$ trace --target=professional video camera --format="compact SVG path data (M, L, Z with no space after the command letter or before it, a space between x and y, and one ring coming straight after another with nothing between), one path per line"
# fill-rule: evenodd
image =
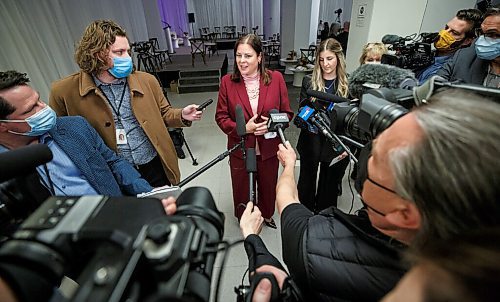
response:
M151 198L90 196L76 197L51 197L41 204L36 211L27 218L0 248L0 274L9 284L21 301L49 301L64 275L76 281L80 287L69 300L77 301L209 301L214 262L223 233L224 215L217 210L212 195L206 188L194 187L185 190L177 200L177 213L172 216L167 216L160 200ZM11 154L2 154L0 162ZM4 207L10 205L2 200ZM41 144L38 148L49 148ZM7 195L0 195L4 199Z
M329 129L318 120L324 119L325 113L316 112L313 108L305 108L296 117L308 123L318 124L322 129L322 133L331 140L335 139L336 133L341 140L349 144L360 147L391 125L394 121L406 114L412 107L421 105L426 103L428 98L438 90L449 88L460 88L498 99L500 98L500 90L476 85L447 82L438 76L433 76L421 86L412 89L390 88L383 87L367 90L359 100L348 100L334 95L310 90L306 91L308 95L332 103L333 107L329 115L330 120Z
M395 65L395 66L415 71L426 67L434 63L434 55L431 46L437 36L437 33L423 33L415 40L416 34L405 37L400 37L396 35L385 35L382 39L383 44L389 44L389 50L392 54L386 54L382 55L381 62L385 64Z
M411 90L382 88L368 90L359 101L339 103L335 104L334 110L332 115L331 130L340 135L344 135L365 142L375 137L381 132L391 125L394 121L406 114L413 106L420 106L427 103L427 99L440 90L451 88L458 88L470 91L490 97L498 100L500 96L500 90L485 87L477 85L456 83L448 82L438 76L433 76L421 86L415 87Z

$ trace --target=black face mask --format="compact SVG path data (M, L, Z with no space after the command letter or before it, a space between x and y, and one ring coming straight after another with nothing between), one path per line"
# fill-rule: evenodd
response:
M370 140L361 150L358 160L358 167L357 176L355 182L355 187L356 191L360 194L362 193L363 185L366 180L368 176L367 166L368 162L368 160L371 155L372 143Z

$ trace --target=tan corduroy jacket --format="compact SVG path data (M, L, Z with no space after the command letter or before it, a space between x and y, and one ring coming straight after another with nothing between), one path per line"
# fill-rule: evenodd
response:
M176 152L168 131L167 127L180 127L191 126L190 121L186 124L182 123L181 109L172 108L168 100L164 95L156 78L148 73L137 71L131 74L127 79L131 95L131 107L134 114L145 133L153 145L162 161L163 167L170 182L176 185L180 180L180 174ZM50 107L55 110L58 116L72 116L79 115L84 117L97 131L109 147L116 151L117 147L115 132L115 126L111 109L106 98L96 86L91 75L81 71L54 82L52 86L49 101Z

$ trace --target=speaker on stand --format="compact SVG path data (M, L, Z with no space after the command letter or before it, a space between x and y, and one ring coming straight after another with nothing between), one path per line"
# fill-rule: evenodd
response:
M191 23L192 27L192 37L195 37L194 26L195 21L195 17L194 13L188 13L188 22Z

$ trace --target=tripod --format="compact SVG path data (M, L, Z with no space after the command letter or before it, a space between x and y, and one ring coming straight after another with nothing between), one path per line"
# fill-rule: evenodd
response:
M182 151L182 147L183 143L185 145L192 160L192 164L195 166L199 165L198 164L196 157L195 159L186 140L182 128L172 128L174 129L169 129L169 133L171 137L175 147L177 155L180 159L185 158L184 152Z

